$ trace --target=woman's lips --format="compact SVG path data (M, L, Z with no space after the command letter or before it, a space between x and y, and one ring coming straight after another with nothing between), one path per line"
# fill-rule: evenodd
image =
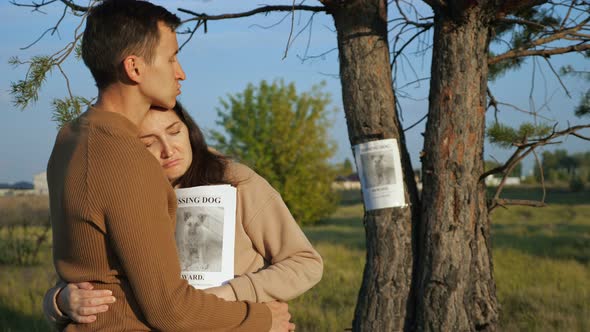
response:
M164 168L169 168L178 165L180 163L181 159L175 159L170 161L169 161L164 164L163 165Z

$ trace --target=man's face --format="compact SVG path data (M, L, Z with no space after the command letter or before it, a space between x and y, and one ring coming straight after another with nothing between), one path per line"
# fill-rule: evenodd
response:
M152 63L146 65L146 78L140 85L143 94L151 99L152 106L157 106L168 109L172 108L175 104L176 97L180 94L180 81L185 79L185 74L180 64L177 59L178 45L176 33L163 23L159 21L158 26L160 37L159 43L154 51L154 55Z

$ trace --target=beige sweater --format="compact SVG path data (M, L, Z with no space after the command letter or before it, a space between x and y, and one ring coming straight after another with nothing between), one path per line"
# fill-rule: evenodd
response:
M55 267L59 277L66 282L90 281L99 289L110 289L117 300L106 313L100 314L95 322L88 324L66 324L65 331L127 330L142 331L191 331L214 330L269 331L271 318L269 309L263 304L240 302L227 302L193 288L181 278L174 237L176 198L158 163L149 153L137 137L138 131L136 126L120 114L90 110L60 130L48 164L48 178L53 236L53 253Z
M233 163L228 168L228 178L237 182L237 212L236 219L235 268L236 278L229 281L238 300L265 302L273 300L288 301L309 289L321 279L323 268L323 262L293 218L278 192L271 187L266 180L244 165Z

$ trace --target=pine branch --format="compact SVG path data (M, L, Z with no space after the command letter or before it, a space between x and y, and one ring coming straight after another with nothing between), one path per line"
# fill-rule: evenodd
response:
M400 50L395 50L392 59L390 67L392 69L397 60L398 57L403 53L404 49L408 46L418 37L422 34L430 30L430 27L425 27L416 33L403 44L399 49ZM399 36L395 38L397 38L400 36L398 35ZM397 44L397 39L396 42Z
M483 181L489 175L502 173L503 176L500 184L496 190L494 197L488 203L489 212L498 206L509 205L520 205L539 206L528 204L533 201L515 200L505 200L500 198L500 195L504 187L507 177L517 164L521 162L525 157L532 153L536 156L535 151L536 148L542 146L555 143L554 140L559 137L571 135L587 140L590 140L590 138L581 135L577 132L584 129L590 128L590 124L586 125L573 126L561 131L553 131L552 133L545 137L533 140L523 143L513 143L517 148L515 151L505 164L483 173L480 177L480 181ZM540 204L545 204L543 199Z
M553 55L563 54L571 52L581 52L585 51L590 50L590 44L586 44L586 42L582 43L584 44L570 45L572 46L554 48L552 49L528 50L515 50L504 53L504 54L493 57L488 60L488 65L494 64L504 60L517 58L531 56L536 56L549 57Z
M503 17L495 21L510 24L516 24L525 26L529 26L537 28L547 29L549 27L540 23L528 20L522 19L511 18L507 18Z
M69 79L61 66L64 61L74 52L79 41L82 36L81 29L89 12L85 11L81 17L79 25L74 29L74 39L64 47L52 55L46 56L36 56L27 61L21 61L17 58L10 59L10 63L15 66L26 64L30 65L24 79L16 82L11 82L11 94L13 97L13 105L22 109L26 108L31 102L37 101L38 94L45 80L46 75L56 66L64 78L69 96L67 99L72 101L75 98L71 90ZM16 6L31 7L35 10L48 5L57 1L44 1L40 3L33 3L30 5L13 2ZM58 26L62 22L68 7L64 7L64 11L53 28L49 29L44 33L33 43L27 47L34 45L50 30L57 31ZM74 6L72 1L61 1L68 6ZM95 4L97 0L93 0L91 4Z
M67 9L69 8L76 12L78 12L81 14L87 14L88 11L92 6L87 7L78 5L72 1L64 0L59 0L64 5L63 11L60 17L54 26L45 30L37 39L28 45L20 49L25 50L35 45L48 33L52 35L57 32L60 25L65 17L67 13ZM9 2L15 6L20 7L24 7L33 8L32 11L38 11L43 13L40 9L44 7L52 4L58 1L58 0L53 0L48 1L44 0L39 3L34 2L28 3L23 3L12 0Z
M547 117L543 116L539 114L535 111L531 111L523 109L515 105L509 103L501 102L496 100L496 105L500 105L509 107L519 112L543 119L549 121L554 121L554 119L551 119Z
M556 138L568 135L572 135L577 132L584 129L590 128L590 124L585 124L587 125L581 125L573 126L561 131L555 132L555 131L551 134L543 138L538 139L534 140L531 140L531 142L527 144L523 144L523 146L531 146L535 145L539 146L548 144L553 140Z
M563 82L560 76L555 69L548 58L544 57L546 58L544 58L550 68L552 72L555 76L558 81L564 90L566 94L570 99L571 97L571 95L565 84Z
M28 4L30 3L24 4L26 3L20 3L13 0L10 1L10 5L11 4L15 6L22 7L26 7L33 8L33 11L38 11L40 7L41 8L45 6L49 5L57 1L59 0L54 0L46 1L44 0L40 3L33 3L35 2Z
M434 9L437 8L446 8L447 6L447 2L444 0L422 0L432 8Z
M575 37L575 34L584 28L586 28L590 18L586 18L577 25L571 28L556 31L543 38L539 38L528 43L517 49L511 50L499 55L489 58L488 65L492 65L504 60L536 55L537 56L545 56L545 57L557 54L562 54L575 51L585 51L590 49L590 45L587 39L580 37ZM548 49L535 49L536 47L548 44L555 41L569 37L574 36L574 39L580 41L579 44Z
M408 25L412 25L416 27L428 29L433 26L434 26L434 23L432 22L421 23L414 21L409 18L401 7L399 3L399 0L396 0L395 3L399 13L402 17L403 21Z
M497 100L492 93L488 85L487 92L487 96L488 94L489 101L488 105L486 109L488 109L491 107L495 108L494 109L494 117L497 124L498 122L498 115L497 117L499 110L498 106L498 102Z
M182 50L185 45L190 41L200 26L205 24L205 33L206 31L206 26L205 21L198 21L193 29L190 29L190 28L186 31L181 33L188 33L189 35L189 37L180 45L179 50Z
M33 11L37 11L41 8L51 4L57 2L58 0L51 0L47 1L43 0L41 3L30 2L32 3L23 3L12 0L9 2L13 5L20 7L26 7L33 8ZM74 11L81 12L87 12L91 7L82 6L77 4L73 1L65 0L59 0L61 2L67 7Z
M241 18L251 16L258 14L267 14L273 12L281 12L299 10L317 12L327 12L328 8L324 6L290 5L271 5L267 6L263 6L249 11L238 13L234 13L214 15L209 15L205 13L197 13L191 10L182 8L178 8L178 11L195 16L182 22L183 23L193 21L206 20L219 20Z
M562 28L566 25L569 18L574 7L576 3L576 1L572 1L570 6L569 7L566 15L562 21L560 28Z
M62 14L55 25L53 27L49 28L42 33L37 39L28 45L19 49L24 50L28 49L37 43L49 32L51 32L50 34L52 35L57 32L59 27L61 23L65 17L67 12L67 6L64 6L64 10L63 10Z
M288 52L292 37L293 33L294 26L295 12L295 0L293 0L293 2L291 12L291 22L289 35L288 37L286 46L283 58L281 59L284 60L287 56Z
M571 127L563 131L559 132L554 131L549 135L543 138L537 139L532 142L520 143L513 143L517 148L517 149L504 165L499 166L483 173L480 177L480 180L484 180L488 175L496 174L500 173L505 174L509 173L508 169L513 165L516 164L529 154L532 153L532 149L541 146L545 145L550 144L552 139L570 134L572 134L581 129L590 128L590 125L582 125L580 126Z
M550 1L547 0L505 0L500 2L502 3L497 9L498 15L506 15L517 12L524 9L530 8L544 4Z
M539 207L545 207L546 203L542 201L527 200L509 199L493 199L492 203L494 207L500 206L504 207L510 205L524 206Z
M581 139L585 140L590 141L590 137L584 136L580 134L576 133L572 133L570 134Z
M541 161L540 161L538 156L535 150L533 150L533 154L535 158L535 161L539 169L540 178L541 180L541 184L543 192L542 200L544 203L546 196L546 192L545 179L544 172Z
M91 7L82 6L77 4L72 1L65 0L61 0L61 2L65 4L68 7L75 11L82 12L88 12Z

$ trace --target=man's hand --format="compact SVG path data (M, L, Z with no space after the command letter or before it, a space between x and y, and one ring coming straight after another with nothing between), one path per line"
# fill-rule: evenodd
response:
M110 290L93 290L92 284L85 282L81 283L70 283L57 294L57 302L59 310L75 322L82 323L90 323L96 321L96 314L104 312L108 310L108 304L116 302Z
M288 310L288 304L276 301L264 303L271 309L272 319L272 323L270 332L287 332L295 330L295 324L290 322L291 316Z

